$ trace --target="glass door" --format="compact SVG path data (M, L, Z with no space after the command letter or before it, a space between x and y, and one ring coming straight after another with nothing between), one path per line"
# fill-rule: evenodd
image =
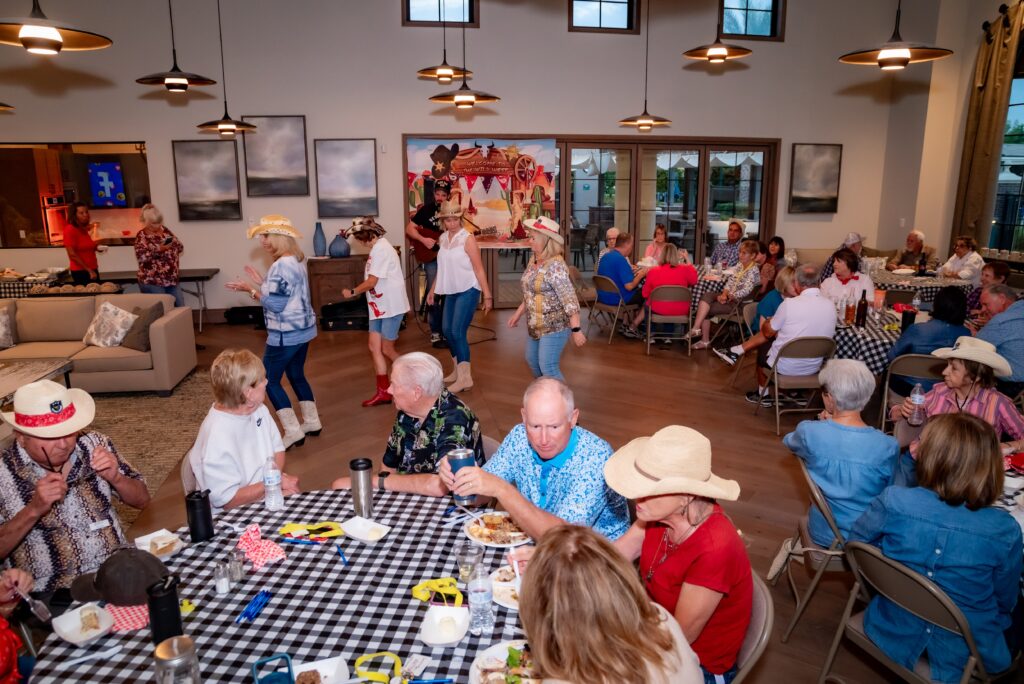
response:
M585 276L591 276L595 273L598 254L604 248L606 230L614 226L625 232L630 231L630 207L633 146L613 147L596 147L570 144L566 146L570 163L567 170L568 216L568 240L566 258L567 263L577 268Z
M710 146L706 162L708 167L706 228L704 232L704 242L700 260L711 254L716 244L725 241L729 222L735 217L745 222L744 238L762 239L761 217L764 183L764 167L766 154L764 149L750 148L740 149Z
M639 154L640 162L639 212L637 228L637 258L642 260L648 246L654 241L655 226L664 226L667 233L666 240L685 250L692 257L698 253L702 233L698 230L700 177L703 147L693 146L689 148L642 147Z

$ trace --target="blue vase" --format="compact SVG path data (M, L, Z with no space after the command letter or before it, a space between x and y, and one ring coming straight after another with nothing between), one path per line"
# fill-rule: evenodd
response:
M327 245L322 225L320 221L316 222L313 240L314 255L321 258L327 254Z
M350 254L350 245L344 237L338 234L329 245L329 254L331 258L337 258L348 257Z

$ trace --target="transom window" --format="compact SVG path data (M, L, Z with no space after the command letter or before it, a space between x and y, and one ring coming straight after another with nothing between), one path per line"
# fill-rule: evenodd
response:
M739 37L750 39L782 40L784 23L784 0L720 0L720 20L722 24L722 35L728 37Z
M624 32L639 33L637 14L639 0L569 0L569 27L571 31Z
M448 24L464 24L471 27L479 27L479 0L402 0L403 8L403 26L439 26L443 21Z

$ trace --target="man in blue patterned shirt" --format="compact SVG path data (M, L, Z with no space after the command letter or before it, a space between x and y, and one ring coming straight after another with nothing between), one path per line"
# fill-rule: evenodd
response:
M606 485L603 473L604 464L612 454L611 446L604 440L576 425L579 412L575 407L573 393L566 384L554 378L543 377L533 381L524 394L522 411L523 423L512 428L491 460L483 468L463 467L454 478L446 460L440 462L438 472L444 485L461 496L477 496L495 498L530 537L538 540L548 529L566 522L589 526L613 541L627 530L630 525L626 500Z
M744 234L745 224L741 219L730 219L727 229L727 241L718 243L715 247L712 253L711 258L713 264L717 265L723 262L730 268L737 265L739 258L739 247Z

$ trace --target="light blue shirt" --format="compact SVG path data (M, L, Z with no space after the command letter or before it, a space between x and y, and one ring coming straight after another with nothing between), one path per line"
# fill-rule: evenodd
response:
M305 269L295 257L289 255L281 257L274 262L261 286L261 303L264 309L268 335L267 344L271 346L290 346L311 341L317 334L315 314L312 309L307 275Z
M626 500L607 486L604 479L604 466L612 453L612 448L607 442L581 427L574 428L566 448L552 459L542 460L529 443L524 424L518 424L510 431L491 460L484 466L484 470L514 485L525 498L537 507L570 523L589 526L612 541L625 533L630 525Z
M1024 301L1017 301L1004 311L994 317L977 333L977 338L987 341L995 345L998 353L1010 363L1012 373L1009 377L1003 379L1015 382L1024 381Z

